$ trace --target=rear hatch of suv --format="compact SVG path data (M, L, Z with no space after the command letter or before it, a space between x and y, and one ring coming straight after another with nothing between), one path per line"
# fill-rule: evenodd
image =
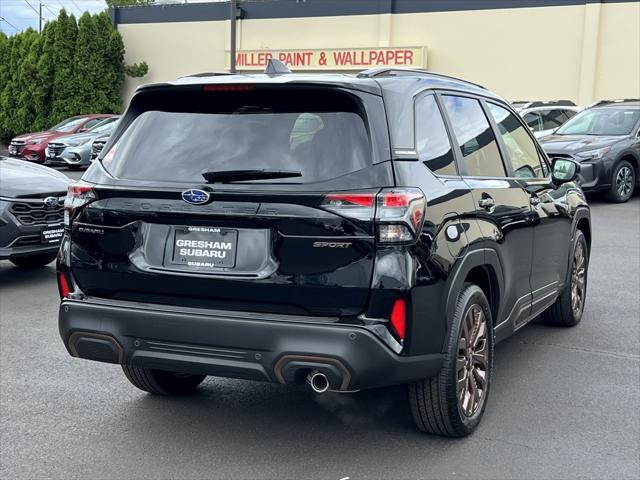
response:
M130 301L217 309L312 316L347 317L361 314L366 307L373 270L376 241L374 220L376 195L382 188L394 186L384 108L380 96L346 88L308 85L215 84L145 89L135 96L116 133L86 178L90 183L79 187L68 211L71 218L71 271L78 286L86 295Z

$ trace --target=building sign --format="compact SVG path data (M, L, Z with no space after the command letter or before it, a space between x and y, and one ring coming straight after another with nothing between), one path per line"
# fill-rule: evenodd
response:
M241 50L236 52L236 70L264 70L269 59L274 58L280 60L293 70L361 70L376 67L400 67L427 68L427 60L425 47L381 47L377 48L346 48L324 49L266 50ZM230 69L230 51L225 56L225 68Z

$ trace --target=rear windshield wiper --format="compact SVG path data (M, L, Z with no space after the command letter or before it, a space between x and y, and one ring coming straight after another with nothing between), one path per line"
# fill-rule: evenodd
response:
M201 174L208 183L227 183L241 181L287 178L297 177L301 177L302 173L299 171L275 170L259 169L252 169L250 170L233 170L211 171L204 170Z

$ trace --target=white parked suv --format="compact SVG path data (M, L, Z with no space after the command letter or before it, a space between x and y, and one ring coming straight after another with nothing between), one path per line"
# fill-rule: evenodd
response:
M558 101L522 101L512 102L512 106L521 116L533 132L536 138L541 138L550 134L578 112L580 112L583 108L568 100L560 100Z

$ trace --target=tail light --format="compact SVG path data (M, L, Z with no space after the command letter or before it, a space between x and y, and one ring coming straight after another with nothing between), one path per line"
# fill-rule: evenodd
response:
M373 220L375 211L375 204L376 194L371 192L361 193L356 192L352 193L331 193L326 195L320 207L346 217L362 220Z
M398 299L394 302L390 316L390 328L395 334L401 342L405 340L406 324L406 307L404 299Z
M425 215L426 201L423 192L416 188L382 189L379 193L367 192L342 192L326 194L320 207L346 217L362 220L375 220L377 231L378 241L382 243L409 243L415 240L422 227Z
M64 223L65 227L70 227L71 224L79 209L97 198L92 186L81 182L77 182L69 185L67 191L64 207Z

